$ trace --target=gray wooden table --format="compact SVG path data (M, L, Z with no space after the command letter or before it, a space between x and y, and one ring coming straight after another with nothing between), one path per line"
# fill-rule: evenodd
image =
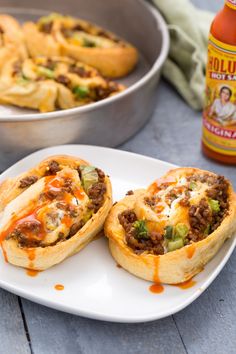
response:
M0 289L0 354L8 354L45 353L50 354L61 353L106 354L141 353L145 354L158 353L225 354L236 353L236 252L234 252L229 261L221 273L209 288L192 304L176 315L157 321L141 324L120 324L101 322L71 315L47 308L18 297ZM151 156L180 165L193 166L209 169L225 175L231 179L236 187L236 176L234 167L226 167L208 160L202 156L200 149L201 123L201 115L191 110L167 83L161 82L158 91L157 107L154 114L146 126L134 137L120 147L121 149ZM224 0L195 0L194 3L217 12Z

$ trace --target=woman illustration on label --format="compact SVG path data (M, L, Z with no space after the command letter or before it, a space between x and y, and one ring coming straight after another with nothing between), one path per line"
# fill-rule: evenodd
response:
M220 124L225 126L226 125L236 124L236 105L231 102L230 101L232 94L232 90L227 86L222 86L220 90L220 97L215 99L209 110L209 117L214 119L215 120Z

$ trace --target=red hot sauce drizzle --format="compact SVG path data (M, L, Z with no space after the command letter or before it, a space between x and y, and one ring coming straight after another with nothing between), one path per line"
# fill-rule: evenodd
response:
M39 232L37 234L37 239L42 240L46 237L46 232L43 226L42 222L38 216L38 211L48 203L46 201L39 206L35 206L35 202L32 202L32 207L26 213L19 217L15 215L12 216L10 225L4 230L0 234L0 245L1 245L5 261L7 262L7 255L5 251L2 243L9 234L13 232L16 227L19 227L28 221L33 221L37 223L39 228ZM63 185L63 179L57 176L53 175L54 176L45 176L45 183L44 192L53 191L60 192ZM29 261L28 269L33 268L33 261L35 258L35 248L24 248L24 250L28 256ZM80 200L84 198L85 194L81 188L77 188L74 192L75 197ZM68 216L64 216L61 223L65 223L70 228L72 221ZM64 197L66 203L69 203L73 197L69 193L65 192ZM35 239L35 232L33 231L27 230L27 238L31 239Z
M149 186L148 190L151 194L155 194L159 192L162 188L167 187L170 185L175 184L176 184L176 178L173 177L173 176L169 176L165 178L160 178L158 179Z
M194 254L196 249L196 245L194 243L190 245L186 248L187 256L187 258L191 259L192 258Z
M153 278L154 284L152 284L149 288L150 292L154 293L158 293L158 294L163 292L164 291L164 287L163 286L160 282L159 275L159 258L157 255L154 260L154 273Z

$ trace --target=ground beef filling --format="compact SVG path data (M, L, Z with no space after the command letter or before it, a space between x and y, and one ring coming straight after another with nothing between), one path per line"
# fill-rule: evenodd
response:
M42 66L50 70L54 70L57 64L55 60L54 62L52 59L48 58L45 62L40 64L40 66Z
M196 182L207 183L209 187L206 191L206 196L202 198L197 205L190 205L190 189L188 186L184 191L180 205L188 207L190 229L184 241L184 246L192 242L197 242L205 238L220 226L221 222L227 214L229 207L228 196L229 182L222 176L214 176L206 174L207 175L194 175L188 178L188 182ZM162 235L156 232L149 232L143 237L139 237L137 230L134 226L137 219L136 214L131 210L126 210L118 215L118 219L125 231L125 236L127 244L130 247L137 253L141 253L145 251L155 254L164 254L163 242L165 235ZM158 202L158 196L145 197L145 203L152 208L154 208ZM176 189L172 189L166 198L172 202L179 196ZM211 201L217 204L217 208L214 210L211 206Z
M55 80L59 83L65 86L69 86L71 82L70 80L67 76L60 74L62 75L58 75Z
M86 70L85 68L81 67L78 66L74 64L69 67L69 72L72 73L76 74L81 77L84 78L90 78L92 75L92 71Z
M217 212L212 211L209 204L207 198L202 198L199 204L190 207L189 211L189 215L191 230L189 234L189 239L196 242L206 237L215 230L219 227L224 217L227 215L229 206L228 199L228 193L229 183L223 176L219 176L205 175L204 176L198 175L191 176L191 180L196 181L200 181L208 184L210 188L207 189L206 193L207 197L213 200L218 201L219 207L219 211Z
M95 213L99 210L102 205L104 201L104 196L106 192L106 184L101 182L97 182L89 188L88 195L88 196L90 199L89 209L92 209Z
M218 213L214 213L211 227L211 231L214 231L221 223L224 217L227 215L229 207L228 194L229 184L227 180L222 176L217 176L216 182L212 185L212 187L207 190L207 196L212 199L216 200L219 202L220 210Z
M41 241L37 236L41 229L41 225L40 222L34 221L25 221L19 225L8 235L6 239L16 239L20 247L35 247L40 246L41 242ZM25 234L29 232L30 232L32 236L30 238Z
M23 189L24 188L28 187L33 184L38 180L38 177L36 176L29 176L22 178L20 181L19 188Z
M212 213L209 205L206 198L202 198L199 203L198 205L192 205L189 210L189 219L191 230L188 235L188 239L196 242L204 238L208 235L208 230L209 226L207 226L212 224Z
M12 75L13 77L20 74L22 69L22 62L18 60L14 62L13 67Z
M149 206L152 208L153 208L157 205L156 204L162 199L156 195L148 197L146 197L144 198L144 202Z
M39 30L42 32L47 33L45 34L50 34L52 30L53 26L53 22L51 21L49 22L48 22L40 24Z
M56 175L56 173L60 171L60 167L58 162L54 160L50 161L46 169L45 174L46 176L51 175Z
M164 253L164 249L162 245L163 237L161 234L153 231L146 234L145 237L141 237L138 233L137 228L134 227L134 225L137 220L136 214L131 210L126 210L119 214L118 218L120 223L125 231L125 235L126 241L128 246L133 249L135 253L140 254L146 251L153 254L159 255Z
M94 88L95 96L96 96L96 100L100 100L104 99L108 97L113 93L117 92L118 88L118 85L115 83L108 83L108 86L106 87L98 86Z

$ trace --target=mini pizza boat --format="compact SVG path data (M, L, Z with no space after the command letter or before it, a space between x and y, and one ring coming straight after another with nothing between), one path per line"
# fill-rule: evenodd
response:
M28 58L23 61L16 57L10 60L5 64L3 72L0 78L0 103L5 104L13 104L17 106L37 109L41 112L48 112L60 109L66 109L80 106L101 100L118 93L124 89L124 86L105 79L99 74L97 70L85 64L63 57L59 57L45 58L47 57Z
M63 155L48 157L34 168L15 178L4 181L0 187L0 208L2 213L0 223L0 242L6 261L14 265L36 270L43 270L61 262L66 258L78 252L90 242L101 230L106 217L112 204L112 194L110 180L100 169L96 168L80 158Z
M124 76L134 69L138 58L137 50L130 44L114 35L114 34L86 21L67 16L63 16L59 14L52 14L48 16L40 18L37 23L28 22L23 25L23 29L29 54L34 57L39 55L50 56L61 55L70 57L97 68L105 77L115 78Z
M138 190L131 193L112 207L105 224L105 233L109 240L109 246L113 257L122 267L138 277L151 281L173 284L187 281L202 270L205 264L209 262L219 250L226 239L232 236L236 229L236 198L231 185L224 177L203 170L192 168L179 168L170 171L163 177L157 180L145 190Z
M7 61L13 57L11 56L16 56L22 59L28 57L26 47L24 41L24 36L21 28L17 20L12 17L8 15L3 15L3 13L0 17L0 72Z

